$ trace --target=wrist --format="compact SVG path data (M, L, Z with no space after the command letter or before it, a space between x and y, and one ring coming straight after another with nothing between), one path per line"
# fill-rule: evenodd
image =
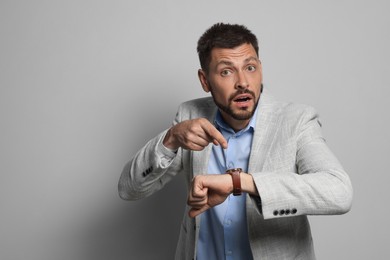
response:
M173 150L177 150L179 147L176 146L173 141L172 128L170 128L165 135L165 136L162 143L163 143L164 146L169 149Z
M242 191L247 193L251 195L259 196L259 194L256 186L252 175L247 173L242 172L240 175L241 175L241 183Z

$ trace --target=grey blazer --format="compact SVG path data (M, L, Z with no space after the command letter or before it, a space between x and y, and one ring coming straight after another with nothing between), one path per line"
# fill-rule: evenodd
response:
M321 124L315 110L309 106L277 101L264 91L260 98L259 107L249 163L248 171L253 177L261 198L248 196L246 201L249 240L254 259L315 259L311 234L307 215L342 214L349 211L352 203L352 186L349 178L338 161L327 146L321 132ZM195 175L207 173L208 162L212 144L200 151L179 150L176 155L169 154L161 144L167 130L150 141L126 164L119 181L119 193L122 199L133 200L148 196L160 189L177 174L185 174L188 186ZM175 259L195 259L196 247L200 223L200 216L192 219L187 216L187 208L182 223ZM213 122L217 109L211 97L189 101L180 105L174 124L185 120L203 117Z

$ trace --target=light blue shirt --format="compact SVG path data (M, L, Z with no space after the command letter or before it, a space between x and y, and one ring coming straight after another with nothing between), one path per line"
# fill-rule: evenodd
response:
M200 229L197 250L197 260L244 259L253 259L248 237L246 211L246 194L244 193L240 196L236 196L230 195L223 203L208 210L201 215ZM243 172L248 172L248 165L256 119L257 109L255 114L251 119L247 127L237 133L225 123L219 111L218 111L214 122L217 128L222 134L228 142L228 148L224 149L220 146L213 145L209 161L208 170L208 174L218 174L225 173L227 169L236 168L242 168Z

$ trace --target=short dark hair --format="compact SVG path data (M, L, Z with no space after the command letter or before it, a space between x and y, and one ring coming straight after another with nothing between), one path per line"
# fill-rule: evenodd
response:
M208 72L209 66L211 59L211 52L213 48L234 48L245 43L249 43L253 46L258 56L258 42L256 36L248 29L244 25L232 24L217 23L215 24L207 30L205 32L200 38L197 45L197 50L200 62L201 68L206 72Z

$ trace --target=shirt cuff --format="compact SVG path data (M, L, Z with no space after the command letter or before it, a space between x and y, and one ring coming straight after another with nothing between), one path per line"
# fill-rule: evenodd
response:
M163 135L159 142L157 146L157 151L156 149L157 154L160 159L161 166L164 168L168 167L176 156L177 154L178 149L174 150L164 146L163 143L163 142L165 135Z

